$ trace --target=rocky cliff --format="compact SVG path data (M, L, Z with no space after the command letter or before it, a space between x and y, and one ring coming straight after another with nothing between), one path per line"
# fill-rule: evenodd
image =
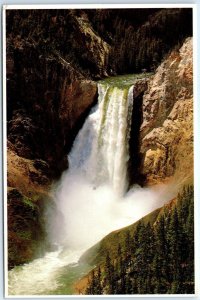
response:
M70 149L75 136L91 106L96 100L97 89L94 80L109 75L127 72L140 72L142 68L151 69L158 65L163 56L174 46L183 41L185 36L191 35L192 31L191 22L191 9L146 9L130 10L126 9L120 10L86 10L79 9L75 10L8 10L6 14L7 54L7 101L8 139L13 150L20 156L30 159L42 159L48 164L52 177L60 176L61 172L67 167L67 159L66 154ZM177 28L172 36L167 34L170 25ZM138 38L137 47L134 46ZM159 55L150 56L159 52ZM148 36L152 36L151 42Z
M178 51L173 51L169 56L158 68L155 74L148 83L148 87L143 98L143 121L140 130L140 149L143 159L141 166L140 173L144 175L148 184L154 184L161 181L169 179L173 176L177 182L190 180L193 176L193 94L193 49L192 38L188 38L183 45Z

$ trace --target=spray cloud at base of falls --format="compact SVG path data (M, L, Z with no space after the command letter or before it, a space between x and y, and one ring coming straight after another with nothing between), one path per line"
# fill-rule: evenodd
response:
M69 169L64 173L55 193L56 203L58 213L54 213L50 219L48 228L50 239L52 243L65 245L68 248L81 249L85 250L97 242L104 236L113 230L121 228L134 222L155 209L159 207L173 196L168 194L163 186L159 188L146 189L138 186L133 187L126 195L127 185L127 165L129 158L129 143L133 103L133 85L118 86L101 83L98 86L99 98L98 105L94 107L77 136L70 154L69 155Z

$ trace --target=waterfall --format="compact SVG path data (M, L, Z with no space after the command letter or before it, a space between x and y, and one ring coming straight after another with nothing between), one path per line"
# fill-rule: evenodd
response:
M116 195L121 196L127 191L127 163L129 159L129 143L133 102L133 86L129 87L126 86L122 88L107 85L100 83L102 84L98 84L98 92L99 96L98 101L98 105L92 111L78 135L74 143L73 149L69 157L70 172L78 169L90 180L92 177L92 184L95 189L102 184L109 184L112 188Z
M122 88L109 86L104 93L100 92L106 88L102 85L98 85L99 92L99 107L100 115L98 135L98 140L97 159L98 161L97 176L102 176L102 180L108 181L112 186L117 195L122 196L125 192L127 188L127 163L129 159L129 141L131 124L133 101L133 85L129 88L126 87Z
M103 231L97 230L98 224L92 219L92 215L96 215L96 205L103 211L102 206L108 208L110 201L116 205L117 200L121 199L125 193L127 188L127 165L129 158L129 141L132 115L133 99L133 86L129 85L117 86L100 83L98 85L98 103L91 111L82 128L79 132L75 140L71 151L69 155L69 170L63 175L60 186L57 188L55 198L57 199L56 206L60 212L57 216L53 215L53 221L51 220L49 226L49 230L50 240L55 244L72 245L77 248L86 248L93 243L98 242L106 226L108 232L115 228L120 228L120 222L118 217L112 224L106 220L107 210L102 217L105 223ZM87 244L84 237L86 236L90 226L93 226L95 233ZM78 226L83 215L87 215L87 210L90 210L90 220L92 220ZM60 216L65 214L64 221ZM76 232L79 238L74 238Z

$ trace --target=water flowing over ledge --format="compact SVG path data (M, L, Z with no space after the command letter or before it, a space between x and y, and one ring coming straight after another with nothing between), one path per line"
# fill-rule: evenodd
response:
M47 228L50 242L59 249L47 254L43 257L23 266L15 268L9 272L9 295L16 295L36 295L63 294L63 288L65 294L72 294L72 282L66 282L70 277L71 271L81 254L87 249L96 243L111 231L121 228L134 222L161 205L172 196L166 195L164 189L152 190L135 187L126 194L127 186L127 163L129 159L129 143L133 102L133 83L137 78L132 75L132 77L116 78L116 85L113 78L98 83L99 98L98 105L93 108L76 138L69 157L69 169L63 175L55 191L55 199L56 209L48 215ZM88 271L88 266L85 270L81 270L81 277ZM74 278L78 278L80 269L76 270Z
M70 167L70 173L79 170L79 173L83 173L93 185L94 189L103 184L109 184L113 189L117 196L121 196L124 194L127 188L127 164L129 157L129 143L133 101L133 86L121 88L101 83L98 86L99 100L98 98L99 105L94 108L79 133L74 143L73 149L69 157Z

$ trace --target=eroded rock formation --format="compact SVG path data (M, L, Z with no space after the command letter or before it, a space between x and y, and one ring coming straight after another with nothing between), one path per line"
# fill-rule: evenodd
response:
M141 146L140 150L143 155L143 161L140 173L145 175L148 183L151 184L164 180L172 176L176 176L176 179L186 181L193 177L193 103L192 99L193 95L193 71L192 38L188 38L179 51L173 51L165 61L160 65L155 74L149 82L148 87L144 95L143 102L143 121L141 127L140 140Z

